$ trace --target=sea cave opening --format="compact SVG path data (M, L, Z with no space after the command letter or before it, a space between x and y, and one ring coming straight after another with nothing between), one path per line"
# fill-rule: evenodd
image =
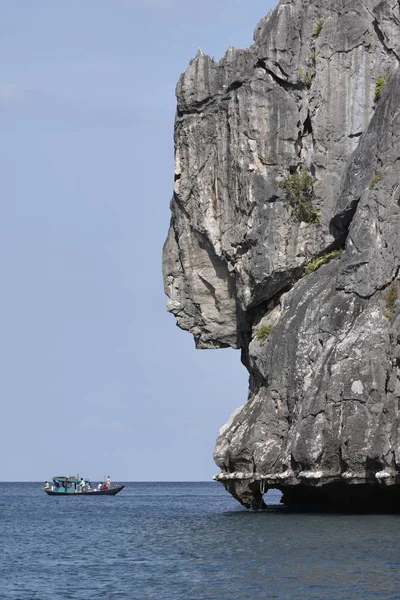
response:
M280 490L276 488L269 488L263 495L263 500L267 507L270 506L281 506L281 502L282 494L281 490Z

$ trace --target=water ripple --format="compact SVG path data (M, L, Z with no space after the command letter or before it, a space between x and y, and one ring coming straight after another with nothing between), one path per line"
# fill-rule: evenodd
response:
M45 495L38 484L4 484L0 485L0 523L1 529L0 598L10 600L84 599L175 600L250 600L268 598L299 600L400 599L399 546L400 521L397 515L357 515L297 514L274 508L264 513L244 511L217 483L172 484L160 483L128 484L123 492L114 498L52 498Z

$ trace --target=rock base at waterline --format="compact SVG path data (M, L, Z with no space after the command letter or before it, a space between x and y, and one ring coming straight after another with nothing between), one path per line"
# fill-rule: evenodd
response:
M303 509L310 508L325 511L337 511L355 513L369 513L373 512L384 513L400 513L400 485L386 487L376 484L348 485L341 482L320 487L311 487L302 485L280 489L283 494L281 501L286 507Z
M257 480L253 481L246 479L240 480L227 480L221 481L228 492L246 508L259 510L267 508L263 498L264 498L264 491L266 491L261 482Z
M265 501L265 495L268 489L279 489L282 493L281 503L290 509L326 511L336 511L354 513L400 513L400 485L383 485L379 483L372 484L368 483L350 484L343 482L334 482L319 486L312 486L307 484L266 486L262 480L236 479L220 480L227 491L246 508L256 510L264 510L268 507Z

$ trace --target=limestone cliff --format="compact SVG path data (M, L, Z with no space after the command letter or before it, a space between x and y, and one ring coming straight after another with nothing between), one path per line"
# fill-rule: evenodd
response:
M400 481L400 318L397 303L400 256L400 74L397 70L400 53L400 3L383 0L283 0L255 29L254 44L247 51L230 48L219 63L199 52L176 86L178 103L175 131L176 163L171 225L164 249L163 269L169 310L175 315L179 326L193 333L198 348L233 347L242 349L242 359L250 374L249 399L220 431L214 457L222 472L217 477L245 507L262 507L262 493L271 486L282 489L286 504L313 501L321 503L361 501L379 506L396 498Z

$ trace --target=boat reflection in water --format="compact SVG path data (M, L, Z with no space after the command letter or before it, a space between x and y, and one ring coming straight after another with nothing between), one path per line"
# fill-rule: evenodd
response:
M115 485L111 488L111 482L109 477L102 483L95 487L92 486L90 479L77 476L65 477L67 476L57 476L52 478L52 483L46 482L43 490L49 495L54 496L79 496L83 495L98 496L106 495L110 496L114 496L122 490L126 486L122 485Z

